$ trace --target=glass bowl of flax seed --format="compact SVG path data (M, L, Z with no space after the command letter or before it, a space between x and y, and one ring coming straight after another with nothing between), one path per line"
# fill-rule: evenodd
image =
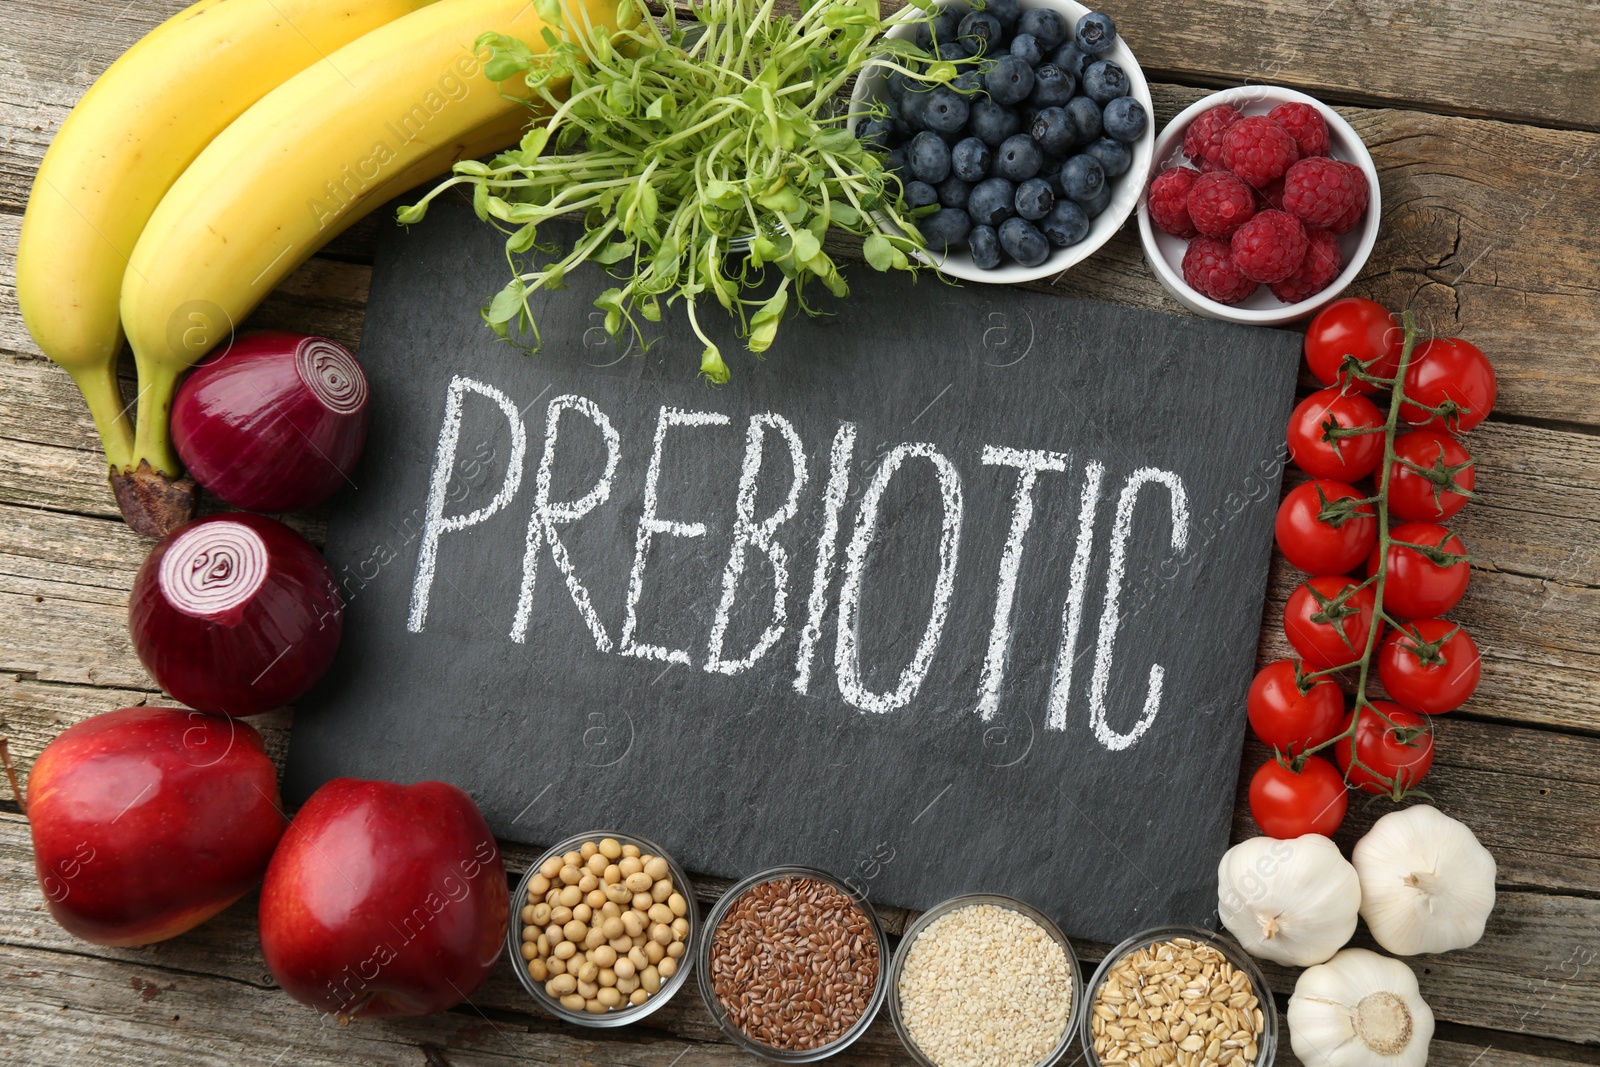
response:
M1080 1037L1087 1067L1272 1067L1278 1041L1278 1022L1271 992L1258 966L1238 945L1209 931L1187 926L1168 926L1142 931L1115 947L1105 957L1088 983L1085 1010L1080 1017Z
M801 866L781 866L753 874L730 888L710 911L694 953L700 991L709 1013L729 1039L744 1049L766 1059L786 1063L807 1063L825 1059L848 1047L868 1029L884 1001L890 956L888 939L871 905L838 879L822 871Z

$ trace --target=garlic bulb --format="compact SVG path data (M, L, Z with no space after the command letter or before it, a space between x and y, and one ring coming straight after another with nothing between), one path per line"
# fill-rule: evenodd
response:
M1287 965L1302 966L1324 962L1351 938L1356 926L1361 894L1356 871L1327 836L1308 834L1289 841L1260 836L1229 848L1218 866L1218 899L1221 921L1249 954Z
M1421 997L1415 975L1404 963L1361 948L1346 948L1326 963L1306 969L1298 980L1288 1005L1287 1018L1293 1052L1304 1063L1327 1067L1423 1067L1434 1030L1434 1014Z
M1384 815L1354 847L1352 860L1361 884L1361 913L1378 945L1398 955L1441 952L1470 946L1480 940L1495 900L1496 863L1467 826L1429 806L1419 805Z

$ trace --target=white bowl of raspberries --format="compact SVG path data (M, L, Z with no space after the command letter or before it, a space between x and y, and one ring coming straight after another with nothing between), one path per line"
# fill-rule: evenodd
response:
M1360 137L1338 114L1310 96L1286 88L1251 85L1211 94L1174 117L1155 142L1151 178L1138 205L1138 218L1145 254L1162 285L1183 305L1202 315L1245 324L1280 325L1309 316L1337 297L1363 267L1375 245L1380 213L1377 172Z

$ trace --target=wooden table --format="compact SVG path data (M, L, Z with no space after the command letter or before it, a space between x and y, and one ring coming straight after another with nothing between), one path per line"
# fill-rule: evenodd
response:
M1112 10L1154 84L1159 123L1210 87L1253 81L1293 85L1336 103L1371 148L1382 178L1384 223L1377 249L1354 291L1414 312L1427 329L1471 338L1494 359L1502 392L1493 419L1472 433L1481 497L1454 524L1475 556L1471 588L1455 617L1474 633L1486 658L1483 685L1465 709L1437 723L1438 757L1427 786L1440 806L1468 821L1499 860L1500 896L1483 942L1466 951L1411 960L1439 1020L1432 1062L1449 1067L1600 1064L1600 439L1600 91L1600 5L1557 0L1478 5L1459 0L1358 0L1354 3L1227 0L1172 0ZM0 735L10 736L23 770L62 728L101 711L163 699L132 653L125 624L127 591L149 544L118 522L87 413L65 373L43 359L22 326L12 294L12 259L27 191L47 142L94 76L184 0L5 0L0 16L0 422L7 460L0 467ZM25 818L9 796L0 810L0 1059L24 1064L300 1064L582 1062L691 1067L749 1059L722 1040L691 990L644 1024L604 1035L558 1024L533 1009L506 962L468 1004L430 1019L330 1025L274 988L256 941L253 895L188 935L146 949L106 949L76 941L49 920L34 876ZM359 342L375 223L370 221L293 276L252 320ZM1053 291L1175 311L1144 263L1131 225L1094 259L1062 278ZM841 1062L907 1062L884 1018ZM1284 653L1277 623L1292 574L1280 565L1263 620L1262 657ZM263 730L280 758L291 719L288 711L264 717ZM1338 839L1347 847L1375 816L1357 805ZM1279 968L1271 973L1281 1006L1294 975ZM520 871L530 851L508 845L509 864ZM322 515L295 520L319 540ZM1241 803L1235 832L1254 833Z

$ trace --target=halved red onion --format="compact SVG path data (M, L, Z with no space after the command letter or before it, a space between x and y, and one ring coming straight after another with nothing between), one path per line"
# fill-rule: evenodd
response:
M179 387L171 413L171 432L179 456L197 482L219 498L237 507L268 512L295 511L321 502L349 481L364 446L368 425L368 385L359 364L346 348L328 339L272 330L242 337L228 349L201 362Z
M130 600L130 630L139 658L160 686L178 700L197 710L240 716L256 714L296 701L327 671L337 650L342 630L342 606L332 572L319 553L297 533L276 520L248 513L229 513L186 523L155 546L136 576Z

